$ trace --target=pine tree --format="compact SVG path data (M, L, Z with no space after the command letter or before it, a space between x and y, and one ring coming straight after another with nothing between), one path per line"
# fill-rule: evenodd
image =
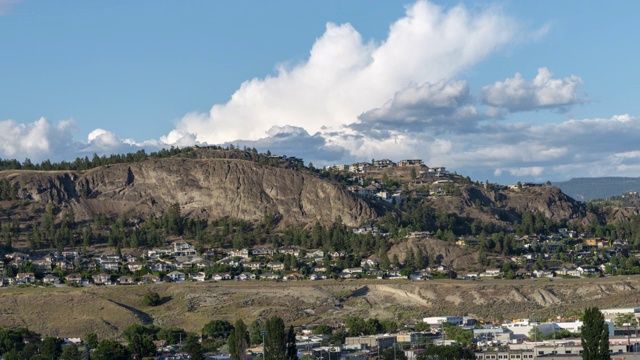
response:
M582 358L586 360L599 360L610 359L609 346L609 329L604 319L603 315L597 307L585 309L583 321L581 341L583 348Z
M246 350L248 346L248 335L247 328L245 324L242 320L238 320L234 325L234 329L232 329L229 335L228 339L228 343L230 355L231 360L246 360Z
M286 360L286 343L283 320L279 316L275 316L267 320L266 327L267 334L266 334L264 350L265 359L274 360Z
M296 339L295 332L293 326L290 326L290 327L287 334L286 353L287 360L296 360L298 359L297 354Z

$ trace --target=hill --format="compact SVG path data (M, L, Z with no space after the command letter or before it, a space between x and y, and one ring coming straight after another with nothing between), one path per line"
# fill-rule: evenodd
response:
M375 317L397 321L414 321L426 316L449 314L469 314L480 319L493 320L501 316L507 319L526 317L552 318L592 306L598 306L602 308L635 306L640 300L640 276L592 279L486 280L471 281L443 280L412 282L404 280L310 281L298 281L285 284L267 281L249 282L229 282L198 284L165 284L142 286L30 289L5 289L0 292L0 300L4 306L0 310L0 326L26 326L44 336L58 336L63 337L82 336L90 331L96 331L101 338L117 337L126 326L135 323L182 327L189 331L199 331L206 322L216 319L251 321L255 319L263 320L274 315L281 316L287 324L302 325L313 323L340 324L349 316ZM158 292L164 300L158 307L147 307L142 304L143 295L150 289Z
M268 214L285 225L311 225L318 221L327 225L339 216L347 226L355 226L375 219L378 215L376 209L360 198L331 182L301 171L265 165L252 161L236 159L204 158L167 158L163 159L150 159L142 162L101 166L84 172L76 171L37 171L9 170L0 172L0 179L6 179L18 186L16 202L24 201L29 204L31 213L41 212L49 202L62 209L72 210L77 222L89 221L98 214L145 218L159 215L173 204L178 203L184 216L210 221L218 218L229 217L250 221L258 221Z
M599 177L597 178L574 178L568 181L562 182L554 182L553 185L561 189L564 193L577 200L582 201L588 201L594 199L603 199L621 195L627 192L634 191L640 191L640 178L620 177Z

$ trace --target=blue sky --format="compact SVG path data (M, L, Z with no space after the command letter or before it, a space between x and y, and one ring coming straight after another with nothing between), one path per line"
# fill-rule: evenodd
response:
M520 1L347 2L249 1L155 1L103 2L0 0L0 158L55 160L176 145L233 143L303 157L317 165L352 162L374 158L423 158L428 165L444 166L477 179L503 182L560 180L585 176L640 176L640 110L639 93L640 74L635 65L640 45L634 37L640 4L631 0L608 3L576 1L548 2Z

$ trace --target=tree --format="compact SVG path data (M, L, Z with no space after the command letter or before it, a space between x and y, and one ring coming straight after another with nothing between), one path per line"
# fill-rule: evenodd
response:
M287 333L286 348L286 356L287 360L296 360L298 359L297 355L296 338L295 332L293 326L290 326L290 327Z
M141 359L145 357L152 356L156 353L156 346L154 345L152 336L147 334L136 334L133 335L129 344L129 351L133 354L136 359Z
M436 358L440 360L472 360L476 358L474 352L469 348L465 348L458 346L445 346L436 345L432 346L428 346L424 352L420 353L417 357L418 360L423 360Z
M189 333L186 338L185 343L182 349L189 354L189 359L196 360L204 360L201 344L199 343L199 339L198 335L193 333Z
M387 348L381 351L380 355L381 355L380 359L383 360L407 360L407 357L403 351L395 347L396 344L394 344L394 347Z
M212 338L210 339L223 338L228 338L231 332L235 328L232 324L225 320L213 320L203 326L202 331L202 337L205 339Z
M143 304L147 306L155 306L159 305L161 301L161 297L160 296L157 292L153 291L148 291L144 296L143 300Z
M630 327L637 327L638 323L637 319L635 318L634 314L630 313L623 313L616 315L614 322L615 326L621 327L625 326L627 329L627 337L628 345L630 345Z
M588 360L599 360L610 359L609 346L609 329L605 322L603 315L597 307L592 307L585 310L583 318L581 341L583 348L583 359Z
M279 316L275 316L267 320L266 325L266 329L267 333L265 339L264 353L265 359L274 360L286 360L286 345L283 320Z
M83 340L86 346L90 349L96 349L99 343L98 337L96 333L88 333Z
M59 359L62 360L81 360L81 354L76 344L70 344L62 348L63 349Z
M98 345L96 349L91 355L91 360L127 360L130 358L130 354L127 348L115 340L110 340L106 339L101 341Z
M45 358L50 359L57 359L61 355L62 351L62 341L57 339L53 337L46 337L40 345L40 352Z
M229 347L230 357L231 360L246 360L246 350L248 346L249 339L249 335L246 326L242 320L238 320L230 331L227 342Z

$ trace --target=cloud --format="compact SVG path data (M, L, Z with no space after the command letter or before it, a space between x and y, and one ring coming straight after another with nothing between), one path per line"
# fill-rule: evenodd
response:
M220 143L237 139L255 140L263 138L271 126L291 126L303 128L312 135L324 128L336 130L346 125L355 123L360 115L379 107L394 96L410 96L412 84L422 84L420 88L413 86L417 97L420 90L428 91L431 86L441 85L440 81L450 79L492 54L518 36L519 30L515 21L493 7L474 14L461 5L446 11L440 7L425 1L418 1L406 8L406 14L390 26L387 38L381 42L367 41L349 24L338 25L328 22L324 34L316 40L311 49L307 60L294 66L279 66L275 75L245 81L227 103L213 105L209 113L189 113L177 123L176 130L182 133L195 135L197 142ZM454 89L457 83L443 83Z
M469 89L466 81L440 81L434 84L426 83L420 86L413 84L402 90L395 93L393 99L389 101L380 108L370 110L359 116L360 123L350 125L353 128L365 132L373 130L388 129L402 129L410 131L422 130L429 128L440 131L450 131L454 128L462 129L474 124L480 117L477 108L470 103Z
M306 163L312 162L316 165L328 163L334 163L348 156L345 148L329 144L325 138L318 133L311 135L303 128L290 126L274 126L267 132L269 136L256 140L246 140L229 143L235 146L264 149L270 149L271 153L298 157L306 159Z
M0 0L0 16L5 15L11 12L13 5L21 1L19 0Z
M561 79L553 79L552 74L548 69L543 67L538 69L536 77L530 82L525 81L519 72L512 78L508 78L504 81L499 81L492 85L483 87L482 91L482 95L484 103L492 106L505 108L512 112L527 111L546 108L565 109L570 106L588 101L584 98L581 98L578 93L579 87L582 83L582 79L574 75Z
M77 129L71 120L60 121L55 125L43 117L38 120L27 124L21 124L11 119L0 121L0 156L4 158L27 157L34 159L41 159L51 153L67 153L67 146L72 140L72 133Z

